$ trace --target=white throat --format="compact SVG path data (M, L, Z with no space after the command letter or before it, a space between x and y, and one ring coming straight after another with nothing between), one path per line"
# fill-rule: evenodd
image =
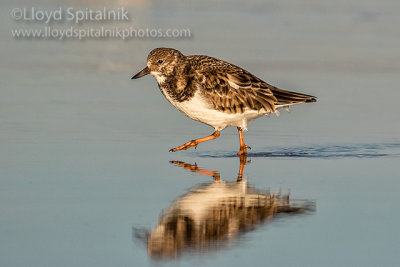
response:
M152 71L151 74L152 75L154 76L157 81L158 84L161 84L165 82L166 78L167 77L163 75L159 72Z

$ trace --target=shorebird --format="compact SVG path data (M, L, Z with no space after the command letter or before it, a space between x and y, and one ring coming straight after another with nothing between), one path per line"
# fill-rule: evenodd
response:
M240 148L238 155L247 155L247 150L250 146L245 145L243 137L243 130L247 131L247 125L249 121L274 113L279 115L278 109L301 103L316 102L316 97L309 95L280 89L269 84L247 71L228 62L204 55L196 55L186 56L176 49L170 48L156 48L150 52L147 58L147 66L141 71L132 77L133 80L149 74L154 76L161 91L168 101L185 115L190 118L213 127L215 131L211 135L190 141L169 151L175 152L193 147L197 148L199 143L218 138L222 130L229 126L237 127L239 136Z
M191 164L179 161L170 161L174 165L199 174L213 177L213 181L202 183L188 189L187 193L177 198L168 208L164 209L155 228L148 231L136 231L135 236L146 243L148 255L155 260L175 259L187 254L193 255L193 251L203 253L229 247L230 244L237 243L244 234L279 219L308 214L315 211L316 201L297 199L291 199L289 194L281 194L279 189L274 195L265 190L260 190L250 185L247 179L242 179L241 174L244 162L240 161L240 170L236 181L226 181L220 178L219 171L203 169L196 164Z

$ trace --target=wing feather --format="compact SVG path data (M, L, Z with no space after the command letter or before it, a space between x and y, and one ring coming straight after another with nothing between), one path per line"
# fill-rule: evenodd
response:
M275 103L277 101L272 92L267 88L261 88L257 82L253 78L251 74L243 72L235 72L235 69L227 69L225 68L220 70L206 71L201 72L201 74L204 78L198 79L203 82L201 85L204 90L205 95L211 99L214 106L217 110L219 110L230 113L243 112L247 109L260 111L264 110L269 113L271 112L275 112Z
M262 111L268 113L275 112L278 107L291 105L297 103L312 102L316 101L315 97L309 95L283 90L275 87L265 82L243 69L227 62L210 57L204 56L190 56L193 65L197 65L197 69L196 73L203 93L210 99L215 109L229 113L243 112L246 110L251 110Z

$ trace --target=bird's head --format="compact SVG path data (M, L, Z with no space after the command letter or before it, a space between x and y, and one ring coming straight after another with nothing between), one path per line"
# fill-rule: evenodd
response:
M170 48L156 48L149 53L147 60L147 66L141 71L132 77L132 79L136 79L144 76L150 74L154 76L160 84L167 77L173 75L178 65L178 62L184 58L183 54L177 50Z

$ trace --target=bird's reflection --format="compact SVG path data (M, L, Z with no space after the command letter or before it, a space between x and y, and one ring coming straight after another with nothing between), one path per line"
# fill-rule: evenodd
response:
M283 195L279 193L271 194L266 191L262 191L248 185L247 180L243 178L243 169L248 160L243 155L240 159L240 165L237 180L233 182L221 181L219 172L201 168L194 164L190 164L179 161L170 161L175 165L200 174L213 177L213 181L190 188L188 193L176 199L170 207L160 217L157 227L148 233L144 239L147 243L147 248L149 256L154 259L176 259L184 253L199 252L203 253L226 247L238 240L238 236L272 220L272 219L286 215L299 215L314 210L315 202L303 200L290 200L289 195Z

